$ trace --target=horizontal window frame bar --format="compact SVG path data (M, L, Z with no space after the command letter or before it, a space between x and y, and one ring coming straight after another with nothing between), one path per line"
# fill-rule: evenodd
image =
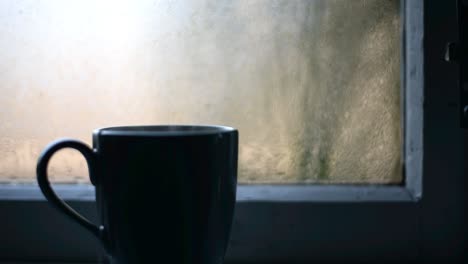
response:
M411 190L404 186L390 185L353 185L349 184L337 185L248 185L239 184L237 192L237 202L303 202L307 203L346 202L416 202L420 199L412 193ZM33 183L27 184L0 184L0 200L9 201L45 201L45 198L41 192L38 185ZM90 184L54 184L53 188L61 198L67 201L95 201L95 188Z

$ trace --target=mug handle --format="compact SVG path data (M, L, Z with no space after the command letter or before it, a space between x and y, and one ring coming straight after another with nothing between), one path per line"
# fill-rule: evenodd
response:
M98 226L92 223L73 209L60 198L57 195L53 190L49 181L47 171L48 164L52 156L59 150L65 148L71 148L77 150L83 155L87 162L91 181L95 186L95 154L92 149L82 142L72 139L61 139L51 143L44 149L39 158L36 170L38 184L42 192L48 201L58 210L77 222L82 226L93 234L99 239L102 239L103 231L103 226Z

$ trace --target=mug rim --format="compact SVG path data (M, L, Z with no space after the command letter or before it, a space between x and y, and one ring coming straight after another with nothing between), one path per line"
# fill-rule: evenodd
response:
M99 128L94 130L94 134L106 136L106 135L117 136L176 136L199 135L211 135L223 133L228 133L237 131L237 129L228 126L218 125L204 125L182 124L163 124L159 125L133 125L115 126Z

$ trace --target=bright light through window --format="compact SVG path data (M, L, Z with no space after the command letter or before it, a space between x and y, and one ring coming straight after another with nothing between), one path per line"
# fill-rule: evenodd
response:
M49 142L59 137L73 137L91 143L91 130L105 126L152 124L219 124L237 127L240 132L239 179L240 183L370 183L397 184L402 181L401 166L402 135L400 98L401 28L399 1L363 0L348 1L342 0L262 0L240 1L225 0L167 1L115 1L4 0L0 4L0 182L34 182L36 160L41 149ZM63 151L52 160L51 177L60 182L88 182L85 161L73 151Z

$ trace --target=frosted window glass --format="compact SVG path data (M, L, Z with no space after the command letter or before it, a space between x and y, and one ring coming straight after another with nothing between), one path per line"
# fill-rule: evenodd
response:
M167 1L3 0L0 6L0 182L26 182L35 180L35 166L39 153L47 143L59 137L74 137L90 143L92 129L106 126L153 124L220 124L236 127L240 130L239 183L400 183L402 179L400 159L402 146L400 99L401 29L399 0L388 1L376 0L251 0ZM72 151L61 151L52 161L51 176L58 182L88 182L84 159Z

